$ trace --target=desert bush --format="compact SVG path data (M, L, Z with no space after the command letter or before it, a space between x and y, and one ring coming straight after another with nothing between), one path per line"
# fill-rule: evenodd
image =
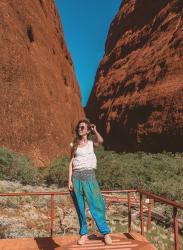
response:
M102 146L97 148L96 152L98 163L96 172L99 183L103 189L143 189L158 195L162 195L170 199L179 200L179 201L183 199L183 190L182 186L183 180L183 154L179 153L164 152L155 154L142 152L128 153L117 153L113 151L105 151Z
M29 158L22 154L19 154L12 151L6 148L2 147L0 149L0 179L3 180L16 181L20 181L22 184L27 185L25 184L35 185L41 182L42 180L41 176L39 173L38 169L34 166Z
M149 192L166 197L172 200L183 201L183 191L182 184L183 182L183 153L173 153L164 151L161 153L146 153L141 151L133 153L129 153L123 152L119 153L109 150L104 150L103 146L99 146L95 150L97 158L97 164L96 175L100 185L101 189L142 189ZM55 184L59 187L67 187L68 181L68 176L69 156L61 156L58 158L51 161L49 165L45 168L38 169L33 166L30 160L23 155L11 151L5 148L0 148L0 179L4 179L13 181L17 180L24 184L43 184L50 185Z
M60 187L66 187L68 182L68 172L69 158L66 156L62 156L52 161L49 165L45 170L44 176L45 180L45 181L47 185L56 184Z

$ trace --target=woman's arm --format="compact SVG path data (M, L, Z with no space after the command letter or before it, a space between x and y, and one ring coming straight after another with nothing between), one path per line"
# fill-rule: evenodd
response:
M93 123L92 125L92 131L95 133L97 140L96 142L93 142L94 146L98 146L104 142L103 138L102 137L97 130L95 125Z
M68 183L68 187L69 191L72 191L73 190L72 177L71 179L72 175L72 165L74 157L71 153L71 159L69 164L69 168ZM72 141L70 144L71 149L72 148L73 148L74 145Z
M74 158L75 157L72 157L69 164L69 173L68 180L71 181L72 173L72 162Z
M72 157L70 162L69 165L69 170L68 183L68 187L69 191L72 191L73 189L72 178L71 180L72 174L72 162L74 158L75 157Z

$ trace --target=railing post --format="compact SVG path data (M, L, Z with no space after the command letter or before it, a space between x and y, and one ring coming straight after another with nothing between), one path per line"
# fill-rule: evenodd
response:
M51 210L50 214L51 220L51 238L53 236L54 228L54 194L51 194Z
M176 207L173 207L173 214L174 228L174 232L175 246L175 250L180 250L179 242L178 235L178 212Z
M148 217L147 226L147 230L148 232L151 228L151 213L152 203L152 199L149 199L148 206Z
M131 193L129 191L128 194L128 232L131 232L131 195L130 197Z
M144 222L143 207L143 196L141 192L140 194L140 214L141 228L141 235L145 236L144 235Z

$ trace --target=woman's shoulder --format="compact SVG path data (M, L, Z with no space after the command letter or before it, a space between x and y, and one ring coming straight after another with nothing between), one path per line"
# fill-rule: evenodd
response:
M94 149L95 145L93 140L89 140L89 144L92 149L93 147Z
M88 142L90 145L93 145L93 140L89 139ZM72 142L70 142L69 146L72 148L74 145L74 143Z

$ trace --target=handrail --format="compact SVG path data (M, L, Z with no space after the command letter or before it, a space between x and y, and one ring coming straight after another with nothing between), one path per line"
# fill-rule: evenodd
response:
M143 206L143 197L144 195L156 201L164 203L173 207L173 214L174 234L174 249L176 250L180 250L180 246L178 234L179 227L178 226L178 209L183 209L183 204L155 195L150 193L143 190L138 189L136 190L118 190L115 192L115 190L113 191L108 191L108 193L112 192L118 193L121 191L122 192L126 191L128 195L128 230L130 233L131 229L131 206L130 193L135 191L135 192L140 194L140 213L141 231L141 235L144 235L144 225ZM151 225L150 226L151 218L151 201L148 205L148 218L147 229L150 229Z
M173 201L170 200L156 195L150 193L142 190L138 190L135 192L138 192L149 197L154 199L155 200L160 201L158 202L162 202L175 207L181 209L183 209L183 204Z
M53 195L51 194L56 195L67 195L70 193L67 191L62 191L64 192L60 191L62 192L25 192L9 193L0 193L0 196L25 196L29 195L27 196L32 195L30 196L35 195Z
M102 193L124 193L131 192L135 192L138 190L136 189L125 189L121 190L117 189L119 190L103 190Z
M173 207L174 229L174 242L175 250L180 250L180 246L178 236L178 209L183 209L183 204L161 197L139 189L132 189L130 190L103 190L102 192L104 195L104 199L106 193L110 194L111 193L127 193L127 198L126 202L128 203L128 232L132 231L131 230L131 204L132 200L131 197L131 193L139 193L140 195L140 211L141 231L141 235L144 235L144 213L143 209L144 203L143 197L146 196L152 199L153 200L164 203ZM51 199L50 202L50 206L51 210L50 213L51 225L50 229L51 237L53 236L54 230L54 205L55 207L54 200L54 195L68 195L71 193L68 191L62 191L58 192L28 192L6 193L0 193L0 197L3 196L22 196L43 195L50 195ZM148 205L148 229L150 228L151 216L151 202L149 202ZM125 202L125 200L121 198L121 201ZM120 197L116 197L117 198L120 202ZM114 197L111 196L111 201Z
M144 227L143 210L143 197L144 195L148 197L152 198L157 201L164 203L173 207L173 215L174 233L174 249L176 250L180 250L179 236L178 231L179 231L178 222L178 209L183 209L183 204L181 204L159 196L151 194L151 193L142 190L138 190L136 191L140 193L140 209L141 227L141 234L144 235Z
M102 192L103 194L108 193L119 193L138 192L143 194L154 199L155 200L165 203L169 205L174 206L178 208L183 209L183 204L173 201L170 200L150 193L143 190L131 189L133 190L103 190ZM8 193L0 193L0 196L18 196L41 195L52 195L50 194L57 195L67 195L71 194L67 191L61 191L59 192L26 192Z

